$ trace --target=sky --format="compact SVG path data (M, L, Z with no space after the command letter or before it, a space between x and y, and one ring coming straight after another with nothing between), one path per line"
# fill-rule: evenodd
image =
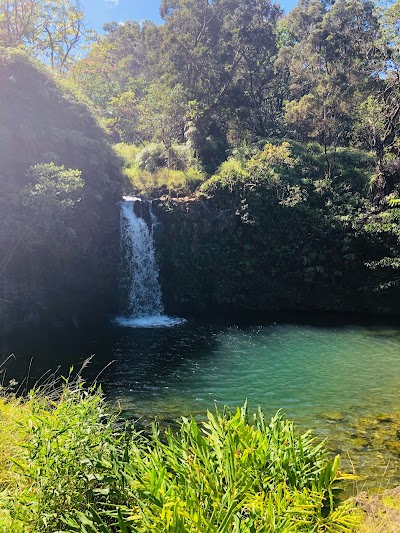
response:
M157 23L163 22L159 15L160 0L81 0L81 4L85 12L87 25L88 27L100 32L103 26L106 22L115 21L120 22L128 20L142 21L143 20L151 20Z
M163 22L159 15L159 7L162 0L81 0L82 6L86 14L86 20L88 28L94 29L101 33L103 25L107 22L114 21L121 22L127 20L133 20L138 21L147 20L151 20L156 23ZM297 4L297 0L281 0L280 4L286 13Z

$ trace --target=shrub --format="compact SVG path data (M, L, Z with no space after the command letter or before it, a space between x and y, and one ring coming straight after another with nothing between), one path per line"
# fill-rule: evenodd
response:
M148 171L149 172L153 172L162 167L165 166L166 161L165 156L165 151L164 147L160 144L153 143L149 143L137 154L136 159L136 163L139 169Z
M173 170L167 169L161 169L156 175L156 179L158 182L158 187L168 189L169 194L173 196L184 196L193 193L204 180L204 176L201 171L195 168L191 168L186 171Z
M116 150L125 162L124 174L129 179L128 192L153 196L167 194L174 196L183 196L193 193L205 179L205 175L187 145L173 145L168 151L160 144L149 144L141 149L133 145L121 143L114 146Z
M178 433L168 429L165 434L155 424L151 435L117 430L114 418L108 414L101 392L92 389L87 392L80 382L65 386L57 400L34 393L24 405L26 414L22 419L21 447L9 449L10 458L15 464L13 477L6 478L4 497L6 513L0 516L0 525L6 533L22 531L40 533L66 532L95 533L168 532L172 533L213 531L230 532L351 532L360 519L351 502L340 503L338 499L340 478L337 458L331 462L327 457L322 444L316 443L309 432L298 436L292 423L278 413L268 424L261 410L251 418L246 406L233 412L229 410L208 414L206 421L199 423L192 419L182 418Z
M172 145L170 149L166 151L166 156L168 167L177 170L187 171L192 167L196 166L197 162L194 156L191 148L186 144L176 144Z
M96 464L91 462L95 456L101 456L104 460L108 457L110 443L117 443L115 435L110 442L112 432L112 417L104 425L105 406L100 392L92 390L86 391L81 381L64 387L58 401L33 392L28 402L23 404L28 413L23 422L27 433L23 452L11 458L15 465L15 472L20 478L14 480L14 491L9 490L9 506L14 525L23 524L23 532L53 532L63 528L62 516L86 510L88 502L99 496L104 488L97 474Z
M141 149L137 146L133 144L122 143L119 143L112 146L116 151L123 159L126 167L135 166L136 164L136 158Z

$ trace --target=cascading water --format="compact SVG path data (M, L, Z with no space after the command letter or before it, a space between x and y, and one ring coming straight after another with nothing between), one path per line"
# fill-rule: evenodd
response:
M151 209L151 205L143 202L140 198L125 197L121 204L120 226L121 236L121 263L120 286L123 316L117 318L116 323L123 326L134 327L151 327L172 326L182 322L182 319L170 317L163 314L164 310L161 299L161 289L158 279L158 270L155 258L153 235L153 228L157 224L157 220ZM144 207L147 207L147 222L144 217Z

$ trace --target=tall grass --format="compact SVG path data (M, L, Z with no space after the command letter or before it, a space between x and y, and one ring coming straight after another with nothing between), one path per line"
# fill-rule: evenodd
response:
M154 195L166 194L176 197L181 197L192 194L207 177L195 160L191 158L185 145L174 145L168 153L175 155L166 160L165 149L160 145L153 143L141 148L131 145L121 143L113 146L125 162L124 173L129 181L129 186L135 194Z
M332 461L328 459L322 445L315 442L310 433L297 434L292 422L286 420L280 412L268 422L261 411L251 417L246 406L233 412L226 409L222 412L208 413L207 420L199 423L193 419L182 418L178 432L162 431L155 425L151 434L138 433L133 429L118 426L116 418L110 414L99 390L85 388L79 380L65 385L51 395L34 392L25 400L6 398L0 399L1 491L0 531L7 533L32 532L129 533L133 532L186 533L327 532L334 533L355 531L360 518L351 502L339 503L341 477L337 458Z

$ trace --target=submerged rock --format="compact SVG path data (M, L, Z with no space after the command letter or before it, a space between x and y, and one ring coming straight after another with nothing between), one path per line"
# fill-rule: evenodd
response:
M339 411L335 411L333 412L329 412L323 413L321 414L321 418L323 418L329 421L336 422L344 422L346 419L344 415L340 412Z

